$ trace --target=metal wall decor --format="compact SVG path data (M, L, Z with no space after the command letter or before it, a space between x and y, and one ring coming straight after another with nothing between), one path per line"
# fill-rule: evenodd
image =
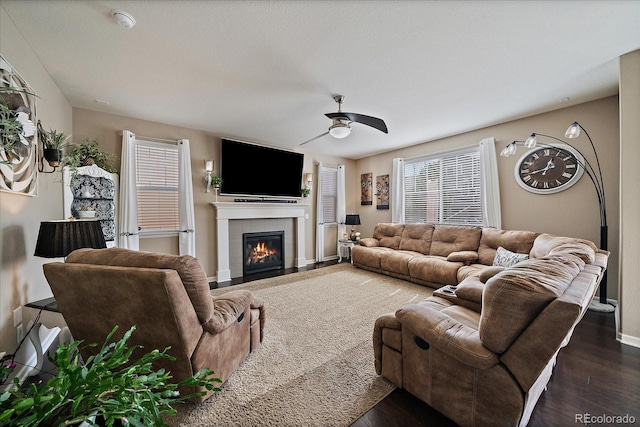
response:
M376 176L376 188L377 204L376 208L379 210L389 210L389 175Z
M38 185L37 180L37 172L38 148L36 126L36 94L29 85L5 59L1 54L0 57L0 190L22 195L37 196Z
M361 205L372 205L372 173L361 174Z

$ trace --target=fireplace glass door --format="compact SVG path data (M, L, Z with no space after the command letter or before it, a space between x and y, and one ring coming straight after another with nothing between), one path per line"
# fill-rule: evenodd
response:
M270 232L243 233L243 275L270 270L280 269L284 268L284 231L268 231Z

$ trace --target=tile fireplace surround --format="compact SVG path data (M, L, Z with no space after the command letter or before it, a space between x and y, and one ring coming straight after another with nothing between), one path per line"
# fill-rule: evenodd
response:
M294 219L295 241L295 266L299 268L306 266L305 245L305 210L306 204L292 203L233 202L215 202L211 205L215 208L215 216L217 229L216 236L217 258L217 283L231 281L231 274L229 256L229 220L255 219L282 218L290 218Z

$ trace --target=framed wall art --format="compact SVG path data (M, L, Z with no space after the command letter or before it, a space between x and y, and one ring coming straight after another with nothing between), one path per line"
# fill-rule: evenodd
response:
M361 174L361 205L372 205L372 173Z
M5 59L1 54L0 57L0 190L17 194L32 196L37 196L38 185L37 178L38 143L36 128L36 94L29 85Z
M377 203L376 208L379 210L389 210L389 175L376 176L376 189Z

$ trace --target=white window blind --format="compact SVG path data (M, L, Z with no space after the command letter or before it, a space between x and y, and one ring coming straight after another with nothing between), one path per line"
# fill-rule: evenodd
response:
M474 148L405 161L404 168L404 199L405 223L439 223L477 225L482 225L482 208L480 166L480 156L479 149Z
M323 167L321 176L322 182L321 188L322 192L322 207L323 205L322 213L323 217L321 222L325 224L337 222L337 168L333 167Z
M178 150L177 146L146 141L136 140L136 173L138 216L138 224L141 233L159 231L178 231L179 225L178 178L179 174L178 159Z

